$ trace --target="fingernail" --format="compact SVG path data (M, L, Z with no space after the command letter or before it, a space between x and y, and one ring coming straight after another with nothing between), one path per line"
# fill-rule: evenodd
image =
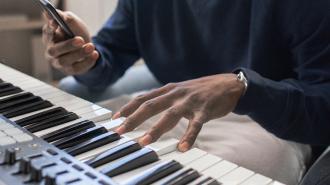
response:
M117 128L116 131L118 134L123 134L125 131L125 127L123 126L121 126Z
M84 50L86 54L87 53L92 53L90 52L94 51L94 47L90 45L87 45Z
M83 41L80 39L75 39L72 44L73 44L74 47L79 47L83 45Z
M112 119L116 119L120 118L121 114L120 116L120 112L115 113L112 117Z
M139 140L139 143L143 146L150 144L152 141L152 137L148 134L144 136Z
M184 152L188 151L190 147L189 143L185 142L179 145L179 150L183 152Z

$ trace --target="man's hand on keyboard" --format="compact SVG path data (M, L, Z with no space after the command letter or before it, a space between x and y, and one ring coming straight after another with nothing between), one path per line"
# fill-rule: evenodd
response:
M54 20L46 14L44 14L47 23L43 28L43 41L47 46L46 56L47 60L51 63L53 67L60 70L69 75L75 75L82 74L86 72L94 66L100 54L95 50L95 46L91 42L91 38L86 26L77 16L70 12L63 12L58 10L59 14L63 17L64 20L72 30L76 36L76 37L72 39L66 40L64 33Z
M117 113L113 116L113 120L120 117L127 117L123 124L116 130L119 134L122 134L133 130L149 118L164 111L166 112L161 118L138 142L142 145L147 145L157 140L165 133L174 128L181 118L187 118L189 121L189 125L178 146L180 151L186 151L191 148L204 124L210 120L222 117L233 111L237 104L244 90L244 84L239 83L235 74L221 74L219 75L211 76L183 82L179 83L169 84L161 88L151 91L151 92L136 98L130 102Z

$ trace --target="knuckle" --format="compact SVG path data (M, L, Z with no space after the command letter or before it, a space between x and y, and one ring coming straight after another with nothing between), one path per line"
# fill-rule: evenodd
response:
M68 12L65 12L65 16L64 17L65 22L69 24L73 22L74 22L75 18L74 13L70 11L66 11Z
M137 96L136 98L134 98L133 102L136 103L143 103L145 100L145 95L141 95Z
M67 65L66 58L64 57L60 57L56 59L59 65L63 66L67 66L66 63Z
M166 112L166 116L179 116L179 112L177 108L173 107L167 110L169 111Z
M145 102L142 104L142 109L147 110L148 110L152 109L155 103L155 101L153 100L149 100Z
M176 89L175 87L174 94L175 94L179 96L182 96L186 94L187 90L186 88L182 87L177 87Z
M169 83L164 86L166 88L170 88L171 89L176 87L177 86L176 83Z
M55 56L56 54L56 49L53 47L51 46L47 48L47 52L49 56Z

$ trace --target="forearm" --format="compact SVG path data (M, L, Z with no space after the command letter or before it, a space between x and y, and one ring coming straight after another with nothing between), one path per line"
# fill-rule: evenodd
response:
M246 93L241 99L234 112L240 114L244 114L248 115L262 126L279 137L305 143L316 144L330 144L330 135L326 133L330 128L329 119L330 121L330 84L323 83L325 84L310 85L294 80L286 80L278 82L267 79L252 71L247 69L243 69L245 72L249 82L248 89Z

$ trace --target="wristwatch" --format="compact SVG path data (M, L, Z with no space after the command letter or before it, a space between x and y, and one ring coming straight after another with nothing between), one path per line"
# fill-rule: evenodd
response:
M244 87L243 96L246 92L248 87L248 81L243 71L239 71L239 73L237 75L237 80L242 83L243 83Z

